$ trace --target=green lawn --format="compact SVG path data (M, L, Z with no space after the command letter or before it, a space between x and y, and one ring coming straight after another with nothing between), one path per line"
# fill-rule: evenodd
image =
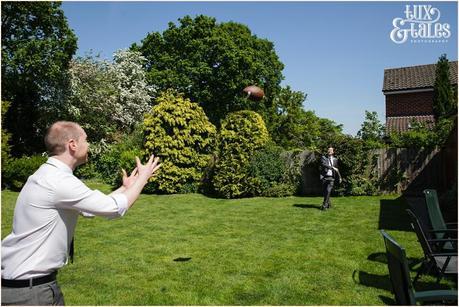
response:
M226 200L208 198L198 194L163 196L143 195L125 217L115 220L80 218L76 234L76 262L60 270L58 277L68 305L377 305L394 304L385 262L383 241L378 229L384 228L405 247L409 258L420 259L422 252L414 234L410 231L403 213L406 205L395 196L333 198L334 208L326 213L318 210L322 198L314 197L261 198ZM2 239L10 232L14 205L18 193L2 190ZM424 276L419 284L420 289L432 288L434 277ZM107 191L109 187L92 182L92 186ZM456 285L444 280L441 285L446 288Z

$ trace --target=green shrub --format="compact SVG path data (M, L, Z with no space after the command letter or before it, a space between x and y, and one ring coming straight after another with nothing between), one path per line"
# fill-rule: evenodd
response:
M296 187L294 185L286 183L276 183L272 185L262 194L262 196L269 197L284 197L293 195L296 191Z
M119 186L121 183L121 170L124 168L128 173L134 169L135 165L135 157L138 156L139 158L143 156L143 151L137 148L131 149L125 149L126 145L121 143L110 146L109 150L100 156L97 161L97 171L103 180L105 182L115 187Z
M144 148L147 156L153 154L159 157L162 165L157 175L151 181L145 191L164 193L173 193L195 191L203 176L204 169L208 163L215 142L216 128L208 119L202 108L197 104L172 91L168 91L161 94L157 99L156 104L150 112L146 114L144 122L145 140Z
M116 135L116 143L108 144L103 141L90 145L90 161L82 167L82 169L77 172L84 178L92 178L97 177L114 187L118 187L121 183L121 169L123 168L129 173L135 166L135 157L143 158L144 152L142 149L143 141L143 127L139 124L132 133L125 135Z
M91 179L100 177L96 167L95 163L91 161L88 161L88 162L76 168L75 172L74 170L74 175L79 178L82 179Z
M400 148L427 148L432 149L436 146L442 146L446 141L454 126L454 120L450 118L441 118L437 120L433 129L429 128L423 123L416 121L411 122L411 129L404 132L392 132L390 135L391 147Z
M46 162L47 157L39 155L35 155L30 157L24 156L20 158L13 158L6 160L8 161L6 165L2 165L3 170L2 173L2 186L8 188L12 190L19 190L23 187L27 180L29 176L33 174L42 164Z
M212 181L215 190L218 195L227 198L232 198L250 196L256 187L254 187L254 177L250 175L249 171L250 161L257 151L263 148L270 138L264 122L261 116L255 112L251 111L239 111L230 114L224 119L218 138L218 156L215 167L215 172Z
M279 146L273 144L269 144L262 149L256 152L250 160L249 169L248 168L250 176L261 178L269 182L279 182L282 178L285 171L285 164L282 160L280 156L283 151L283 148Z
M284 177L284 182L288 182L294 190L293 194L308 194L314 184L316 184L319 177L316 156L312 151L299 149L295 149L283 152L281 156L286 166L286 169ZM308 191L304 191L307 187Z
M295 191L295 185L288 181L289 177L287 173L287 164L285 160L282 156L283 148L274 144L270 143L262 149L256 152L250 161L248 168L248 175L256 179L251 181L252 190L251 195L253 196L282 197L292 195Z
M346 187L347 187L346 195L358 196L363 195L373 195L377 193L377 190L374 184L368 179L360 175L351 175L350 177L346 179L347 183Z

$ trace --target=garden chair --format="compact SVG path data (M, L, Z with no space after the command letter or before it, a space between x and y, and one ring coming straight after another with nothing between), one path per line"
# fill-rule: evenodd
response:
M443 230L448 229L455 230L456 237L457 239L457 223L445 223L442 213L440 209L437 195L436 190L432 189L426 189L422 192L424 193L429 217L433 230ZM439 239L444 237L447 233L438 232L435 236ZM449 249L453 249L450 242L445 242L445 248Z
M411 225L416 234L424 253L424 259L422 260L422 264L416 276L413 281L413 286L421 275L430 273L434 269L438 275L437 280L438 284L445 274L453 274L457 275L457 239L435 239L433 238L429 239L424 230L425 228L420 221L411 210L407 209L406 211L411 219ZM445 242L449 242L456 247L456 251L444 251L442 248Z
M396 303L400 305L416 305L417 302L431 302L452 301L457 302L457 291L453 290L442 290L420 291L416 292L411 281L406 256L405 249L402 247L391 237L383 230L380 231L384 239L386 250L390 279L395 297Z

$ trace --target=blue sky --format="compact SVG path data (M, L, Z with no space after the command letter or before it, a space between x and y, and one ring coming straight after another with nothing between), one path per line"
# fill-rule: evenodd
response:
M90 50L111 61L114 50L128 48L133 42L139 42L150 32L164 32L170 22L178 23L177 19L186 15L195 16L201 14L215 17L218 22L234 21L247 25L256 36L273 42L280 61L285 64L283 85L289 85L293 90L305 92L308 96L304 104L305 109L314 111L318 116L328 118L343 125L344 132L355 136L364 119L365 110L377 111L381 121L385 122L385 103L382 91L384 69L391 68L436 63L441 54L446 53L450 61L457 60L458 49L457 2L240 2L127 2L64 2L62 6L70 26L78 37L78 55L83 55ZM440 19L435 23L449 24L451 35L446 42L411 42L412 37L402 44L396 44L390 38L390 32L394 29L393 18L405 18L405 5L430 5L440 11Z

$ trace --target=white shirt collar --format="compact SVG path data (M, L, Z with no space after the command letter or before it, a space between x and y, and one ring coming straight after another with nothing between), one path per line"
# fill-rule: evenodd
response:
M57 158L49 157L46 163L49 164L50 164L65 172L67 172L73 174L73 172L71 168L66 164L58 159Z

